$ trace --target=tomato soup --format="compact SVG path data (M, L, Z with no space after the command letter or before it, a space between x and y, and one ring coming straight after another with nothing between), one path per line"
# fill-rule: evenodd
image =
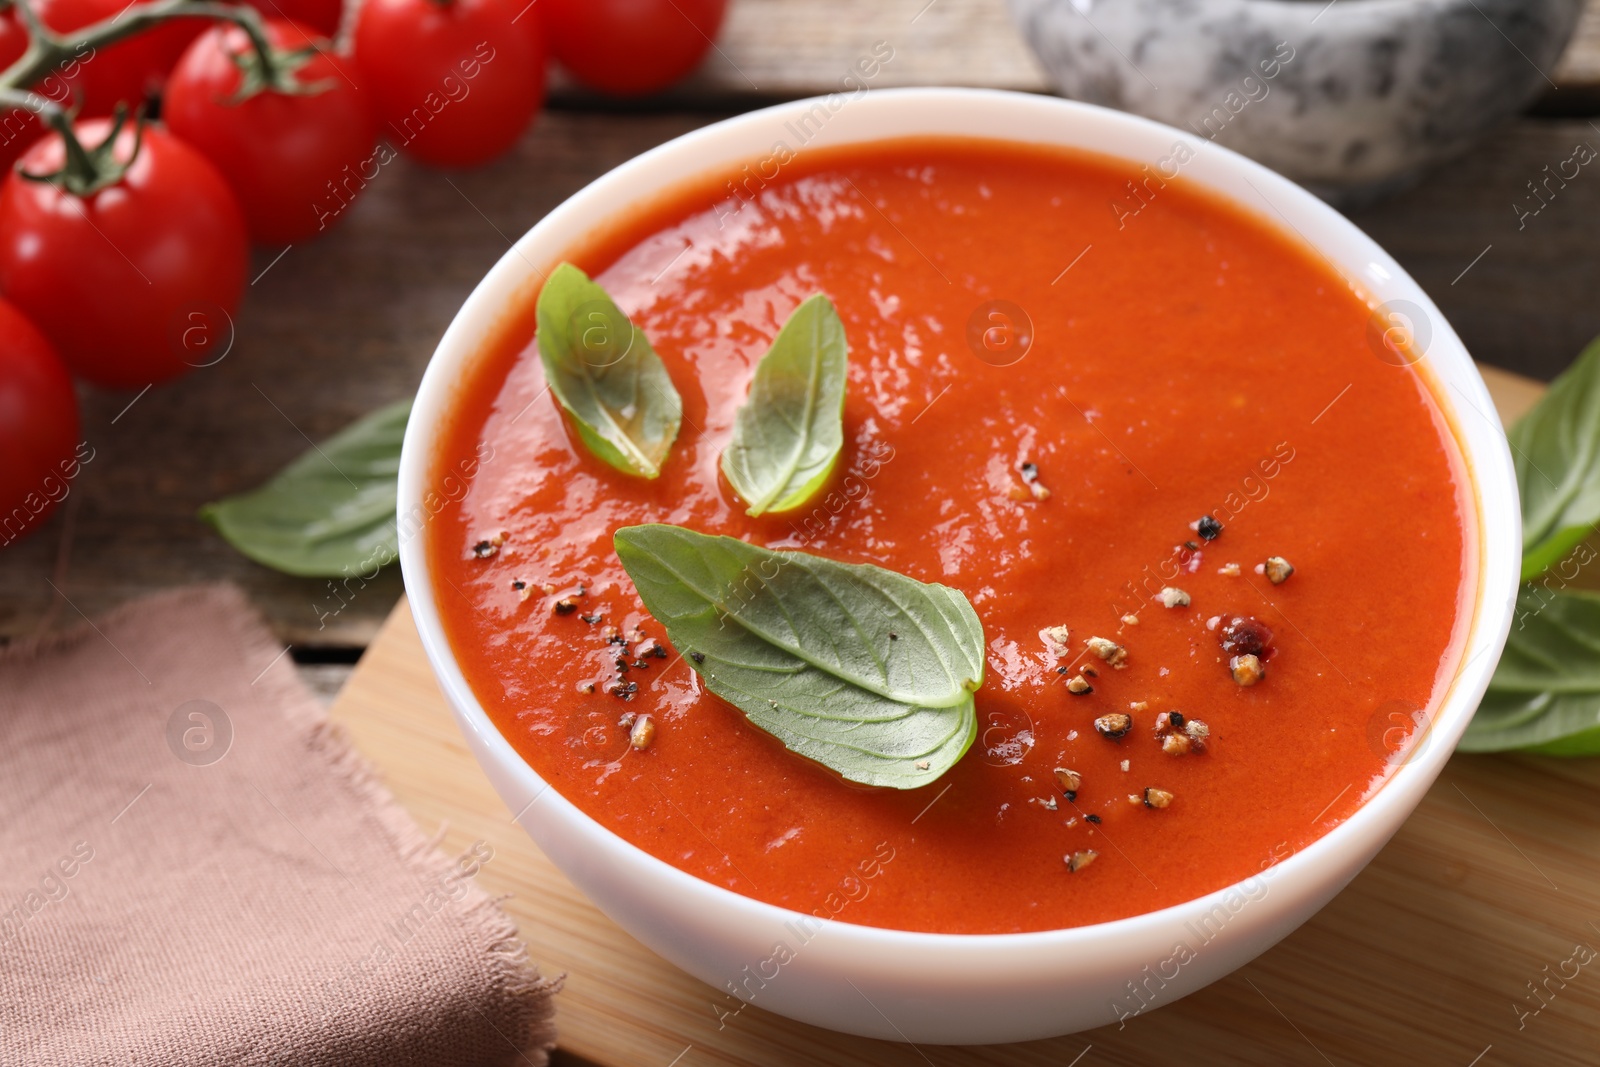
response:
M1467 624L1474 520L1465 463L1423 376L1376 341L1367 298L1295 237L1198 189L1098 157L984 141L920 139L798 155L776 169L709 176L569 251L649 336L683 398L682 431L657 481L626 476L589 454L546 389L533 336L535 291L526 293L462 387L434 465L439 510L424 529L444 629L470 686L504 735L546 782L611 831L683 871L759 900L851 923L920 931L999 934L1092 924L1159 909L1254 876L1349 817L1397 765L1408 733L1449 687ZM859 786L789 751L711 693L643 607L611 544L618 527L654 521L886 568L963 591L983 623L988 658L973 749L935 783L912 791ZM793 308L817 291L835 301L850 344L844 451L830 483L798 511L750 519L717 467L757 362ZM631 746L628 725L647 713L657 727L647 748Z

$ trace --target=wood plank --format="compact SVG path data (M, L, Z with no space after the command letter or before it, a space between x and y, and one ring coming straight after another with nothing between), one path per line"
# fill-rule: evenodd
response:
M1455 757L1413 817L1371 866L1306 926L1252 964L1190 998L1114 1026L1059 1040L983 1048L921 1049L837 1035L747 1007L721 1027L715 1009L730 1007L724 996L654 956L596 911L523 835L471 759L426 665L409 612L402 603L361 663L332 711L425 829L445 824L447 848L486 840L495 852L480 877L487 890L511 895L506 905L545 972L568 974L557 1008L563 1050L597 1067L643 1064L787 1065L1063 1065L1076 1062L1138 1065L1349 1063L1410 1065L1526 1062L1559 1067L1591 1063L1600 1041L1600 979L1586 973L1558 988L1537 1015L1517 1016L1539 1006L1526 985L1556 971L1578 943L1600 946L1600 884L1595 857L1600 850L1600 761L1552 761L1526 757ZM1527 383L1510 382L1527 399Z
M653 101L653 106L741 106L831 93L881 41L894 55L871 81L871 86L960 85L1048 93L1043 71L1013 24L1002 0L817 0L733 0L714 49L697 72ZM576 87L558 71L551 97L565 104L600 105L605 101Z
M1575 36L1551 76L1557 88L1545 94L1538 108L1549 113L1578 114L1594 114L1600 111L1600 0L1587 0Z

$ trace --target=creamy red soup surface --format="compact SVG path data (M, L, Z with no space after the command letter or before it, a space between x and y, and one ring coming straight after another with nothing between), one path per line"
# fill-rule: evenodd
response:
M877 927L955 933L1027 932L1110 921L1179 903L1260 873L1349 817L1397 765L1414 725L1448 688L1467 623L1473 561L1469 483L1456 443L1422 376L1375 342L1368 302L1323 259L1272 225L1176 180L1130 200L1136 167L1098 157L985 141L921 139L797 155L772 180L713 174L569 251L649 336L684 400L682 431L657 481L623 475L588 453L545 388L534 337L536 291L525 292L461 389L434 463L440 510L424 528L442 623L465 677L495 724L541 777L600 824L667 863L731 891L807 913ZM963 591L981 619L988 648L976 743L934 784L908 791L861 786L790 752L710 692L644 609L612 546L618 527L655 521L887 568ZM835 301L850 343L845 449L831 483L800 510L750 519L717 468L755 365L793 308L818 291ZM1259 644L1265 676L1249 687L1235 680L1225 635ZM632 748L627 723L648 713L658 728L647 749ZM1095 719L1122 713L1132 726L1119 740L1096 731ZM1087 649L1095 636L1126 650L1120 669ZM1278 585L1263 564L1275 556L1295 569ZM1079 787L1066 796L1055 769L1076 771ZM1048 634L1066 626L1065 653Z

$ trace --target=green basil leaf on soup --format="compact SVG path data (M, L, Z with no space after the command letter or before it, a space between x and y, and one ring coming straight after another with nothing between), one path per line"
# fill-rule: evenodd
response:
M1524 543L1522 576L1525 582L1542 574L1586 538L1591 529L1600 523L1600 340L1590 344L1572 367L1558 378L1537 405L1515 425L1509 434L1522 503Z
M722 470L753 516L789 510L804 504L828 479L843 448L843 413L848 365L848 348L842 324L830 299L819 293L805 300L789 317L756 367L747 402L737 411L731 443L721 456Z
M564 262L551 272L536 303L537 343L545 376L553 394L570 416L581 440L594 455L626 474L656 479L680 429L682 402L665 367L642 331L633 325L604 290L573 265Z
M644 525L619 529L614 538L616 551L646 606L710 691L736 706L752 724L770 733L791 750L861 784L906 789L927 785L951 768L973 744L977 723L973 695L983 683L985 645L981 623L962 592L871 565L842 563L803 552L771 550L670 525Z
M1459 746L1461 751L1484 752L1518 749L1553 755L1600 755L1600 595L1586 592L1557 591L1530 585L1518 592L1517 617L1487 693Z
M394 561L398 553L396 522L397 478L402 440L412 403L409 399L377 410L305 452L261 487L203 506L199 515L245 556L266 566L297 576L336 577L368 572Z

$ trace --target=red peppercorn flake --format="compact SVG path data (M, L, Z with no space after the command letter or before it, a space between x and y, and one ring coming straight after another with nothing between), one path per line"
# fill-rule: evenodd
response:
M1219 638L1222 650L1230 656L1256 655L1265 661L1273 654L1273 631L1258 619L1250 616L1234 616L1221 627Z

